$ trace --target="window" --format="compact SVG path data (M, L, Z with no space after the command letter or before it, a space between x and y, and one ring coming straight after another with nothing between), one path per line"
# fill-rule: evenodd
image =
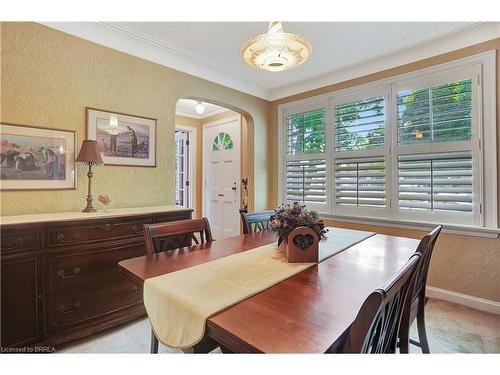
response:
M358 150L383 147L385 143L385 130L384 99L383 95L377 97L365 99L335 106L335 151L345 151Z
M448 142L470 140L472 133L472 96L471 79L464 79L446 83L430 87L413 90L403 90L398 93L397 101L398 109L398 143L403 145L416 144Z
M329 94L296 103L280 105L281 126L284 136L280 141L280 154L284 160L280 166L282 176L280 194L282 201L303 203L326 214L400 221L453 224L492 228L497 228L497 208L495 98L495 66L494 53L469 58L462 61ZM489 202L486 211L484 202Z
M386 155L388 149L386 139L386 104L390 89L387 85L373 90L363 90L359 92L334 98L332 102L334 147L333 146L334 196L332 202L335 212L348 214L353 213L370 213L379 215L388 209L386 194Z
M300 202L316 208L325 206L327 202L327 162L325 152L327 146L326 115L326 108L302 108L286 115L286 165L285 169L286 189L286 200L292 202Z

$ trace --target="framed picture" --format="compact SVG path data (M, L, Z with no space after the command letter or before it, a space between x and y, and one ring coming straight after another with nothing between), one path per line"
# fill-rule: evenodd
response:
M39 127L1 122L0 127L1 157L0 169L1 173L0 182L1 190L40 190L63 189L76 189L75 147L76 143L76 135L75 131Z
M87 133L87 139L97 141L105 165L133 166L152 167L156 167L156 119L97 109L86 107Z

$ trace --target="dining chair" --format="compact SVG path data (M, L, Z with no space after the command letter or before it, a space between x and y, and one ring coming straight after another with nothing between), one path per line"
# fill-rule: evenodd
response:
M408 315L403 317L403 319L400 330L400 353L409 353L409 343L413 344L420 347L423 353L430 353L429 345L426 332L425 321L425 309L426 297L425 299L427 277L430 263L434 247L443 226L440 224L422 238L417 248L416 252L421 254L421 261L416 272L416 278L411 301L411 306ZM409 329L416 318L417 322L417 329L419 338L419 342L409 339Z
M407 262L385 286L372 292L363 303L354 321L341 339L327 351L331 353L396 353L399 330L402 318L409 308L409 295L413 289L416 271L420 261L420 254L415 253Z
M176 249L187 246L191 246L193 241L195 244L204 243L209 243L213 241L212 235L209 223L207 218L198 219L184 220L152 224L144 224L144 236L146 247L146 255L152 255L157 253ZM150 353L157 354L159 343L153 329L151 329L151 342ZM199 234L199 239L194 235Z
M243 234L247 234L255 232L263 231L269 229L270 225L270 217L275 214L275 210L267 210L269 211L264 211L248 213L242 213L241 216L243 224Z
M176 249L187 246L191 246L194 242L195 244L204 243L209 243L213 241L212 235L209 223L206 217L201 219L183 220L170 222L151 224L144 224L144 236L146 247L146 254L151 255L160 252ZM195 237L199 234L199 238Z

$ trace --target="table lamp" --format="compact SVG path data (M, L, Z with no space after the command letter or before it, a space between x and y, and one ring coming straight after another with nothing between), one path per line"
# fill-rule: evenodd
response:
M96 210L93 206L92 202L93 200L91 192L91 180L93 176L92 165L97 164L102 164L103 162L100 152L98 148L97 142L93 140L84 140L81 147L80 151L76 159L76 162L81 162L87 164L89 168L87 175L88 179L88 183L87 206L81 212L96 212Z

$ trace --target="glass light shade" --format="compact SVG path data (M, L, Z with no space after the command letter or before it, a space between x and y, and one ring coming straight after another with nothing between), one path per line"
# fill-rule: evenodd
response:
M204 105L200 102L198 102L195 107L195 111L199 114L200 114L200 115L204 113L205 109Z
M295 34L283 32L282 23L275 21L270 23L268 32L254 37L245 42L241 48L240 52L242 57L245 62L254 68L273 72L282 71L297 67L306 61L312 53L312 49L310 43L304 38Z
M118 120L117 116L111 115L109 122L109 126L112 127L118 127L119 123L118 125Z

